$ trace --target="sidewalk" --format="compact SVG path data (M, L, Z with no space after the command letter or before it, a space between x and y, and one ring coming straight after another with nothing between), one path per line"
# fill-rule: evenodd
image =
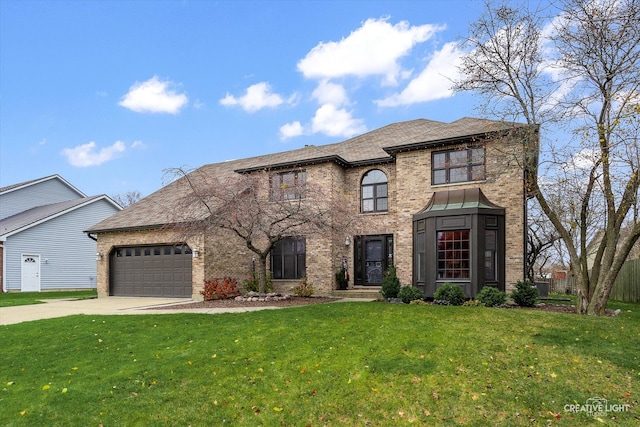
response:
M114 297L99 298L78 300L74 299L46 299L43 304L26 305L0 308L0 325L7 325L30 321L60 317L79 314L94 315L120 315L143 314L160 314L184 312L210 314L228 312L244 312L265 309L273 309L277 307L259 307L187 309L147 310L148 308L176 304L183 304L192 300L183 298Z

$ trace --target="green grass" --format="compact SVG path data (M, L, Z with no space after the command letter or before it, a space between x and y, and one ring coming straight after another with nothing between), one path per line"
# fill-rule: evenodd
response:
M113 316L75 316L0 327L0 425L129 426L318 426L479 425L637 425L640 419L637 403L640 395L640 306L613 303L624 311L618 317L600 318L525 310L365 303L334 303L237 314L204 315L190 314ZM592 397L606 398L610 404L630 404L630 410L599 417L564 412L565 404L583 404Z
M83 291L62 291L40 292L16 292L0 293L0 307L18 306L23 305L39 304L44 299L64 299L75 298L79 299L94 298L98 296L96 290L85 290Z

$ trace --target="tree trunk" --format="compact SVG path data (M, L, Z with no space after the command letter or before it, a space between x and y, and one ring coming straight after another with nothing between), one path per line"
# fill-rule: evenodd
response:
M595 315L600 316L605 315L605 311L609 295L616 281L611 279L611 276L607 275L602 282L597 285L594 292L589 304L586 314L591 315Z
M259 293L267 293L267 276L266 274L267 270L266 266L267 260L266 255L264 256L261 254L259 257L258 273L259 283Z
M584 291L582 290L580 286L579 286L577 290L576 310L578 314L587 314L588 312L589 302L588 295L585 295Z

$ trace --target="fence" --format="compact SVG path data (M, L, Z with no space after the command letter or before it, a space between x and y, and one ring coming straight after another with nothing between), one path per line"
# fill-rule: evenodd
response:
M617 278L614 286L610 295L610 299L618 300L627 302L640 303L640 259L637 259L625 262Z
M618 276L610 294L609 299L635 303L640 303L640 259L625 262ZM574 278L570 277L563 279L550 279L549 284L549 292L552 293L572 295L576 295L576 284Z

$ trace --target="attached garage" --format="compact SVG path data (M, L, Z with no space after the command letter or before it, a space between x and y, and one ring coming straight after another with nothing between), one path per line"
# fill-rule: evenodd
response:
M192 297L192 252L188 245L184 244L176 245L136 246L115 248L110 255L110 296L169 297Z

